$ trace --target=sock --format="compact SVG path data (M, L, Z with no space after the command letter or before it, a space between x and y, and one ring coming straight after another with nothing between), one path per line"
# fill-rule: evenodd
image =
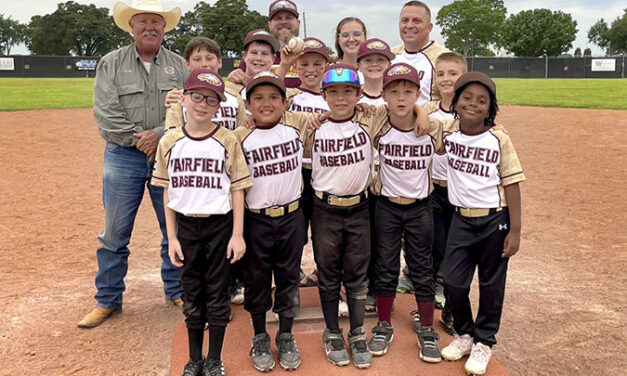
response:
M266 332L266 314L264 313L254 313L256 314L251 314L252 322L254 330L254 334L256 335L261 334Z
M391 325L391 316L392 308L395 298L394 296L390 297L383 297L377 296L376 299L378 317L379 321L384 321Z
M204 334L204 329L192 329L188 328L188 338L190 359L195 362L202 360L202 349Z
M279 314L279 329L278 331L279 335L283 333L289 333L293 330L292 329L294 318L288 317L282 316L284 315Z
M363 326L365 314L365 299L356 300L358 299L347 298L347 303L349 311L349 315L350 327L351 333L356 334L354 331L358 328Z
M417 301L418 310L420 315L421 326L426 327L433 326L433 321L435 305L434 301L424 302L426 301Z
M217 326L209 325L209 347L208 352L207 359L217 360L221 360L221 353L225 335L226 327L222 326Z
M321 305L323 313L326 326L331 332L336 333L340 332L339 324L338 311L339 297L329 301L321 301Z

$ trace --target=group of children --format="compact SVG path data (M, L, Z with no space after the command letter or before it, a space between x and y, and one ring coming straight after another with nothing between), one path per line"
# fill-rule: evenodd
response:
M218 73L221 61L218 44L204 37L192 38L185 52L190 75L182 91L168 94L167 132L159 143L152 183L166 188L164 198L172 264L180 268L190 357L182 375L225 375L221 352L230 311L231 265L241 259L239 276L245 288L244 309L250 313L254 333L251 352L254 367L263 373L276 367L266 326L266 313L271 310L278 315L279 324L275 339L280 366L291 371L299 367L301 359L292 328L300 307L299 288L301 258L310 222L320 301L326 327L321 338L327 359L334 364L368 368L374 356L386 355L394 334L391 317L400 268L401 238L419 315L418 335L419 357L428 362L459 359L468 354L466 372L485 374L500 321L508 257L516 253L520 240L520 191L517 184L525 178L507 134L493 123L498 109L495 85L487 75L467 71L464 58L454 53L443 54L436 62L436 84L443 99L419 108L420 76L408 63L393 64L389 46L380 39L369 39L360 46L357 66L331 63L323 41L306 37L303 52L295 54L262 29L247 34L242 55L250 78L245 86L224 82ZM442 261L447 300L443 317L448 330L456 331L454 340L441 351L434 325L435 276ZM479 267L480 303L477 319L473 321L468 295L475 268ZM378 320L369 339L363 326L368 294L375 297ZM339 325L340 288L344 286L350 326L346 338ZM292 65L303 83L299 89L286 89L282 76ZM209 328L209 350L205 359L202 352L204 326ZM269 71L276 53L282 57L277 73Z

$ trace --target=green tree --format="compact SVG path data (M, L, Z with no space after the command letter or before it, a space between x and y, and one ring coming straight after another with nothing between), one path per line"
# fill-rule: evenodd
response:
M9 55L12 47L21 43L25 41L26 26L11 18L11 16L5 18L3 14L0 14L0 54L4 54Z
M576 57L580 57L582 56L582 52L580 48L578 47L577 47L574 52L574 56Z
M591 50L590 48L586 48L583 53L583 56L591 56L592 54Z
M588 31L588 40L606 51L606 54L610 55L627 54L627 8L622 16L615 19L609 27L605 20L601 19L594 24Z
M262 29L267 26L268 18L255 11L249 10L245 0L217 0L213 6L203 1L197 3L193 11L187 12L183 17L184 22L180 23L171 35L167 37L166 41L173 50L180 52L184 49L186 43L194 36L205 36L214 40L221 46L223 56L228 57L238 56L242 49L244 38L249 31L256 29Z
M60 55L93 56L103 55L114 49L132 41L130 35L117 28L109 14L109 8L97 8L94 4L84 5L71 1L59 4L55 12L42 16L33 16L29 25L29 38L27 45L30 51L36 55Z
M507 50L518 56L557 56L566 51L572 49L572 42L575 40L577 31L577 22L572 19L571 15L560 11L553 12L548 9L535 9L533 10L527 10L510 16L504 24L502 43Z
M468 56L474 56L487 53L490 45L499 45L500 31L506 16L507 11L502 0L457 0L452 3L442 7L437 14L436 22L442 29L442 34L446 39L445 46L453 50Z

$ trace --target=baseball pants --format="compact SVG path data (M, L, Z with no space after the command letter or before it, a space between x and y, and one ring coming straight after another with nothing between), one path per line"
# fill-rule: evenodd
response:
M364 199L359 203L349 207L333 206L314 196L313 207L313 216L311 221L314 256L319 275L318 287L321 301L331 301L339 298L342 282L345 287L347 298L357 300L366 300L368 285L367 273L370 256L370 228L368 199Z
M377 258L376 235L376 231L375 214L377 202L379 196L371 193L370 191L369 200L370 230L370 247L371 251L370 258L367 275L368 279L368 295L374 295L375 287L375 266Z
M298 315L300 303L299 289L300 275L300 269L303 247L302 240L305 232L303 211L299 208L295 211L280 217L273 218L265 215L245 211L244 233L247 249L243 259L243 280L245 288L245 299L244 308L252 314L264 313L270 310L285 317L292 318ZM273 273L276 287L274 305L272 301L272 279Z
M436 273L436 282L441 284L443 277L441 267L446 248L446 241L454 209L448 199L448 192L447 187L443 187L433 183L434 189L431 195L431 201L433 213L433 228L434 232L432 249L433 259L434 273Z
M431 203L428 197L412 204L402 205L391 202L382 195L377 202L375 218L377 253L377 259L375 267L375 291L377 296L386 297L393 297L396 293L400 269L401 239L404 235L405 243L405 258L409 271L409 276L414 286L416 301L434 301L435 286L432 254L433 228Z
M311 220L313 212L313 201L314 191L312 185L311 186L312 170L309 168L302 168L303 184L303 190L301 196L301 204L304 216L305 225L304 244L306 245L308 242L308 230Z
M508 258L501 258L505 238L509 232L509 214L506 208L499 212L495 212L484 217L474 218L463 217L457 212L453 215L448 237L443 269L444 273L444 282L447 293L447 303L450 307L453 315L455 331L460 335L469 334L477 342L490 346L496 344L495 336L499 329L503 305L508 262ZM470 287L476 267L478 268L479 290L479 304L477 316L474 321L469 297Z
M203 329L206 322L211 326L227 326L230 314L230 262L226 255L228 243L232 234L233 216L231 211L224 215L213 215L207 218L195 217L188 217L177 213L177 237L181 245L184 258L184 265L180 269L184 304L183 311L185 315L187 327L194 330Z

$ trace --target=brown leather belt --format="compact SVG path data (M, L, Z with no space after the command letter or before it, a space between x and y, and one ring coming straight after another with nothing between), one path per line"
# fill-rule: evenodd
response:
M446 188L448 184L446 180L444 180L432 179L433 183L441 187L442 187Z

